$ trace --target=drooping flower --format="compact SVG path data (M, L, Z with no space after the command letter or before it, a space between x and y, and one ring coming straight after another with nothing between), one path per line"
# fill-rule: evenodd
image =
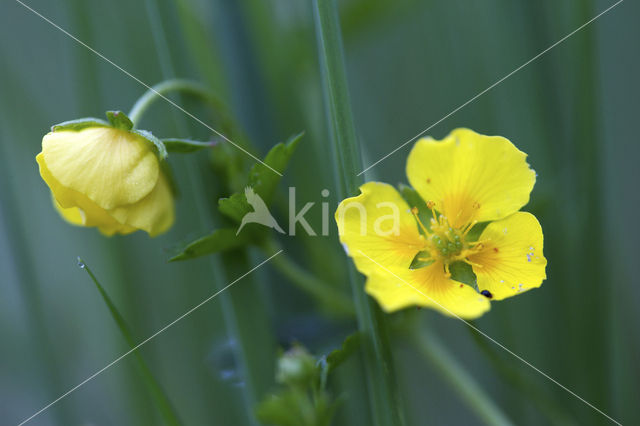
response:
M118 127L96 119L66 123L55 127L42 139L42 150L36 157L42 177L51 190L54 205L64 219L75 225L98 228L104 235L128 234L141 229L153 237L166 231L174 222L174 200L168 179L163 170L153 144L149 139L154 137L147 132L132 130L125 115L113 114L109 117L113 124L127 123Z
M474 319L490 309L490 300L500 300L540 286L545 277L546 260L543 254L543 236L541 226L532 214L518 211L527 203L536 179L535 173L526 162L526 155L504 137L480 135L468 129L457 129L440 142L426 137L417 141L408 157L406 171L411 187L403 191L407 200L391 185L370 181L360 187L361 194L342 201L336 213L340 239L359 271L367 276L366 290L387 311L393 311L413 305L431 307L449 315ZM458 270L471 272L472 281L457 275Z

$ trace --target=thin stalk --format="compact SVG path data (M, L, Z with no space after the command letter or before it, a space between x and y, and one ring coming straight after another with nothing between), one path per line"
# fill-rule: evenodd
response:
M414 343L421 354L434 365L435 369L450 384L452 388L485 423L492 426L505 426L513 424L471 376L462 368L436 335L428 330L416 331L413 336Z
M270 319L265 312L263 304L256 302L255 287L245 281L244 285L223 293L219 296L228 337L235 345L235 354L238 360L238 367L244 380L243 392L247 421L253 425L258 425L253 415L254 408L271 386L274 380L275 354L276 346ZM186 80L170 79L155 86L134 105L129 116L135 123L152 102L161 97L157 95L175 91L195 95L203 99L220 118L223 131L229 132L229 136L234 137L240 135L237 126L228 114L226 108L206 87ZM245 252L239 251L223 256L224 262L218 257L211 257L210 264L214 287L221 289L226 281L244 272L249 269ZM197 167L186 167L190 189L201 225L207 229L215 229L219 225L212 212L212 207L203 199L206 193L202 180L203 172ZM147 0L146 4L150 19L156 23L152 26L156 48L160 52L167 45L157 11L157 0ZM169 55L158 53L164 77L168 79L173 77L174 69ZM175 121L179 130L184 131L187 126L186 120L174 110Z
M295 285L301 290L307 293L315 298L324 305L328 307L337 314L344 316L353 316L355 313L352 301L341 291L336 289L298 265L284 253L273 259L272 265L291 281ZM270 255L279 250L278 245L272 241L268 241L265 245L264 251Z
M469 329L471 336L501 377L515 388L520 391L522 395L526 395L528 400L535 403L537 407L547 415L548 421L552 424L569 426L576 425L575 420L570 417L565 408L528 378L523 375L521 368L516 368L510 363L506 361L496 352L496 347L474 330Z
M181 423L171 403L160 385L154 377L151 371L137 349L134 354L140 372L149 391L159 410L162 417L167 425L174 426L179 426ZM86 263L82 259L78 258L78 265L87 272L102 297L127 344L133 349L137 344L133 337L128 325L102 285Z
M209 105L220 121L223 131L230 132L236 132L236 127L231 119L223 102L218 98L205 86L196 82L184 79L175 79L171 78L153 86L138 99L127 115L136 126L144 114L154 102L165 97L172 92L178 92L197 97Z
M313 0L315 25L325 100L332 137L337 191L338 197L342 199L355 194L363 179L357 175L362 167L348 92L346 73L344 62L342 41L335 0ZM361 279L357 274L353 266L349 265L349 278L355 303L358 326L364 337L364 368L368 383L368 389L373 422L378 425L401 425L405 423L402 407L393 373L393 362L384 317L377 305L365 294Z

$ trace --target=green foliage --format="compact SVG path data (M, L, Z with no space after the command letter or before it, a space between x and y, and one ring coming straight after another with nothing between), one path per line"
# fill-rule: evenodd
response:
M362 340L360 332L356 332L348 336L343 342L340 348L334 350L320 361L321 370L321 374L320 378L321 382L321 387L325 386L329 374L353 354L360 346Z
M250 240L250 234L245 232L236 235L236 230L232 228L221 228L188 244L184 247L180 249L179 253L170 258L169 261L180 261L194 258L209 254L221 252L241 247L247 244Z
M128 131L133 128L133 123L126 114L121 111L107 111L106 114L108 120L111 124L115 128Z
M261 163L256 163L251 168L246 185L254 190L254 192L260 196L264 202L268 204L271 200L276 187L282 177ZM264 159L264 163L276 170L283 172L286 167L298 144L304 133L300 133L290 138L286 143L280 143L274 146L269 152ZM247 213L252 211L252 208L247 201L245 194L240 192L235 192L230 197L220 199L218 204L220 212L224 214L236 222L240 222L243 216Z
M172 138L164 138L161 139L165 146L168 152L177 153L189 153L201 150L207 148L212 148L216 143L212 141L197 141L188 139Z
M170 401L157 381L143 358L137 350L140 345L136 343L130 330L128 325L111 299L106 291L86 263L80 258L78 258L78 266L87 272L100 294L118 328L126 342L130 346L137 361L138 368L151 395L158 408L162 417L167 425L172 426L179 426L181 423Z
M326 389L326 378L329 373L356 351L360 342L359 334L354 334L345 339L341 348L333 351L327 356L316 360L303 346L295 345L279 357L276 375L277 382L283 385L279 390L267 396L256 408L256 415L260 421L268 424L280 426L328 426L340 401L332 399Z
M97 118L89 117L66 121L52 126L51 129L53 131L62 131L66 130L77 131L90 127L107 127L110 125L105 121Z

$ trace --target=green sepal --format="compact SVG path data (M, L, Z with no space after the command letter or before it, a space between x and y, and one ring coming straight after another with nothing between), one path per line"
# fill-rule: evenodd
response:
M414 207L418 209L418 216L423 225L429 230L431 229L431 220L433 217L431 210L427 208L426 202L422 198L415 189L409 186L403 184L399 184L399 190L401 195L409 205L409 209ZM418 227L420 233L424 233L421 227Z
M451 275L451 279L458 282L466 284L478 290L477 279L476 275L473 271L472 266L467 263L462 261L458 261L451 264L449 268Z
M249 173L248 182L246 186L251 187L255 193L259 195L265 203L269 203L281 178L268 167L261 163L256 163L252 167ZM269 152L264 159L264 163L276 170L283 172L304 133L302 132L292 137L285 143L280 143L274 146ZM235 193L227 198L221 198L218 202L219 211L235 221L240 222L246 213L253 211L252 207L248 203L244 193Z
M472 228L468 233L466 237L466 241L478 241L478 238L479 240L481 234L488 225L490 222L486 221L488 222L482 222L478 223L472 227Z
M93 127L109 127L109 123L103 120L97 118L89 117L85 117L87 118L82 118L63 122L52 126L51 129L52 132L65 130L78 131L86 128Z
M216 230L210 234L202 237L188 244L180 249L179 253L169 259L170 262L175 261L180 261L220 252L230 250L244 246L250 242L250 234L245 232L240 233L240 235L236 235L237 230L230 228L223 228Z
M142 137L153 144L157 150L157 154L160 160L165 160L168 155L167 150L163 142L149 131L145 130L134 129L129 131Z
M115 128L128 131L133 128L133 123L125 113L121 111L107 111L106 114L108 120L111 124Z
M409 269L413 270L418 269L432 265L435 261L431 256L429 251L421 251L416 254L410 265Z
M211 148L217 144L213 141L197 141L188 139L172 138L163 138L162 141L166 148L167 152L176 153L189 153L197 151L203 149L207 148Z

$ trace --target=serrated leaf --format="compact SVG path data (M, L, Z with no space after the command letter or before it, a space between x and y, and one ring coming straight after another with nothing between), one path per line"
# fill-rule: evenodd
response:
M163 138L162 140L168 152L177 153L189 153L197 151L203 149L207 148L211 148L217 144L212 141L197 141L188 139L172 138Z
M361 335L358 331L348 336L343 342L340 348L334 350L326 356L326 362L330 373L332 371L347 359L356 351L360 344L361 340Z
M228 217L238 222L240 222L245 215L253 210L251 206L248 203L244 193L233 193L230 197L219 199L218 204L219 211Z
M435 261L435 259L431 258L430 252L426 251L420 251L414 258L411 263L409 269L418 269L432 265Z
M133 123L126 114L121 111L107 111L106 114L108 120L112 126L119 129L128 131L133 128Z
M469 285L477 290L478 290L476 274L473 271L472 266L465 262L459 261L451 264L449 268L451 275L451 279L455 281Z
M109 127L109 123L103 120L97 118L89 117L85 117L87 118L82 118L63 122L52 126L51 129L53 132L66 130L77 131L90 127Z
M249 233L242 233L236 235L237 230L230 228L223 228L217 230L190 243L180 250L178 254L169 259L169 262L185 260L242 247L250 241Z
M269 203L281 178L281 177L261 163L256 163L252 167L249 173L247 186L251 187L255 193L259 195L265 203ZM276 170L283 172L304 133L301 133L292 137L285 143L280 143L274 146L269 152L264 159L264 163ZM246 199L245 193L235 193L227 198L221 198L218 203L219 211L235 221L240 222L246 213L253 211Z
M131 132L136 134L142 137L152 143L155 147L157 151L158 157L162 160L166 159L168 155L166 148L163 142L149 131L145 130L133 129Z

